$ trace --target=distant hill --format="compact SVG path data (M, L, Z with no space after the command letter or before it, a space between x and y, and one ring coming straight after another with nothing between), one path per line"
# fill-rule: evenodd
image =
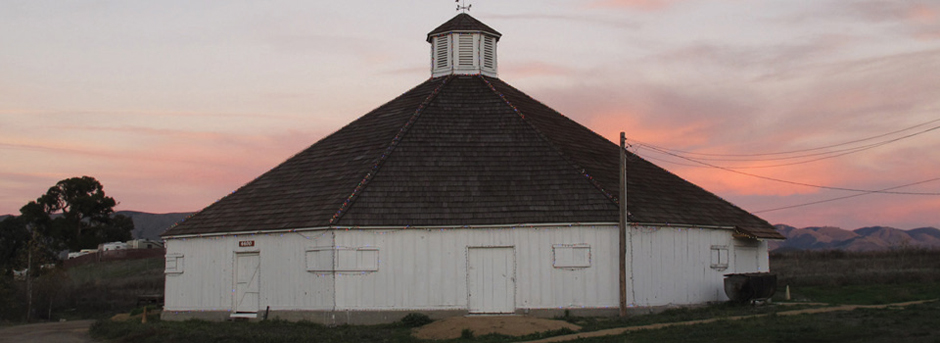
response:
M177 213L155 214L142 212L130 211L118 211L117 214L121 214L129 217L134 221L135 228L132 232L134 239L143 239L160 240L159 235L175 224L190 216L193 212Z
M774 226L788 239L784 241L770 241L770 250L834 250L861 251L873 251L894 249L907 247L940 249L940 229L929 227L913 229L908 231L890 227L876 226L860 228L852 231L848 231L835 227L815 227L797 228L787 225L779 224Z

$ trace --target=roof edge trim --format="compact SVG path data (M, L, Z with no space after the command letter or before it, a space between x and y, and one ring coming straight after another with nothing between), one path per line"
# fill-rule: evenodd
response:
M506 224L474 225L456 225L400 226L345 226L341 225L291 229L265 230L256 230L236 232L226 232L199 234L187 234L168 236L164 237L163 240L172 239L179 239L245 235L276 234L317 231L342 230L418 230L467 229L510 228L531 228L589 226L617 226L618 222L563 222L561 223L528 223Z
M247 235L270 234L278 234L298 232L319 231L323 231L332 229L332 227L327 226L325 227L316 227L293 229L260 230L239 231L229 232L222 232L199 234L186 234L163 236L162 240L175 239L199 238L208 237L231 236Z
M417 120L425 107L433 100L443 87L453 76L453 75L444 78L436 88L426 97L388 145L383 153L377 157L371 168L357 185L352 192L333 215L329 221L330 226L342 217L365 187L366 187L387 159L394 151L397 146L407 133L411 127Z
M480 33L488 35L494 37L498 42L502 35L498 33L495 33L483 30L451 30L430 34L428 34L426 41L431 42L434 37L447 35L457 33L457 34L462 33Z

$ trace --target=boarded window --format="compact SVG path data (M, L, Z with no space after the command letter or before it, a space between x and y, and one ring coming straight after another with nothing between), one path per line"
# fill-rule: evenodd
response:
M378 248L341 248L337 250L337 266L336 271L378 271Z
M307 271L318 272L329 272L333 271L334 259L334 252L333 248L327 247L321 248L311 248L307 249L305 256Z
M165 274L182 274L184 269L184 255L180 254L167 254L166 257L165 270Z
M553 266L556 268L588 268L591 264L591 256L590 245L586 244L565 244L563 245L553 245Z
M711 245L711 268L718 270L724 270L728 268L729 260L729 253L728 246L722 245Z
M379 262L379 253L378 249L373 247L353 248L339 248L326 247L322 248L308 248L305 255L307 271L316 272L360 272L377 271Z

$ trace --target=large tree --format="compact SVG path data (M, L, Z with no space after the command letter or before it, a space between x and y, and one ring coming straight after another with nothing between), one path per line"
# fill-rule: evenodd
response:
M13 276L11 271L23 267L17 263L17 258L26 248L30 238L30 234L25 225L18 217L10 216L0 222L0 278Z
M42 245L53 251L69 250L73 251L95 248L101 243L117 241L124 241L132 239L131 232L134 228L132 220L126 216L114 214L113 207L117 204L113 198L106 196L102 184L92 177L85 176L61 180L35 201L29 203L21 208L21 219L31 229L37 232L43 241Z

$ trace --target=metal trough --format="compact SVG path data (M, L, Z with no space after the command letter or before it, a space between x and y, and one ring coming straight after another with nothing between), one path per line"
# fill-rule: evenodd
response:
M724 287L726 294L731 301L744 303L747 302L764 300L768 299L774 295L776 290L777 278L775 274L769 273L740 273L736 274L725 274Z

